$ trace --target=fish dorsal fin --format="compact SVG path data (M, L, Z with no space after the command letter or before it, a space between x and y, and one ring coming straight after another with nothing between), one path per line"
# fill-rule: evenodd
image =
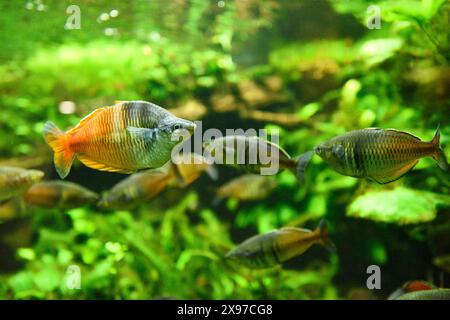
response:
M379 174L372 174L369 178L377 182L377 183L384 184L395 181L396 180L400 178L408 172L418 163L419 159L416 159L405 164L405 163L402 164L394 168Z
M126 129L128 133L135 137L147 140L152 139L157 136L158 130L157 128L152 129L150 128L140 128L129 126Z
M422 140L418 137L409 133L402 131L394 129L386 129L386 131L394 132L396 133L405 135L413 138L419 140L417 141L421 141Z
M109 105L108 107L104 107L96 109L89 114L82 118L78 124L70 130L72 132L77 130L81 128L90 120L102 112L106 110L105 109L109 108Z
M101 171L115 172L119 173L130 174L134 172L136 171L125 168L116 167L98 162L98 161L90 159L90 158L84 155L78 155L78 159L85 165L88 167Z
M293 227L284 227L279 230L281 231L295 232L302 233L310 233L314 232L310 230L309 229Z

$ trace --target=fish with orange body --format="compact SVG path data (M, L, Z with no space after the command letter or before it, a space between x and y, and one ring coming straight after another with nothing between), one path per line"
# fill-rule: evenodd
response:
M324 220L322 220L314 231L292 227L288 227L255 236L248 239L226 254L226 258L248 267L256 269L273 267L302 254L315 244L320 244L332 251L336 249L334 244L328 237L328 232Z
M35 183L39 181L43 178L44 174L42 171L36 170L29 170L21 168L15 167L0 167L0 201L6 200L19 195L23 193L30 187Z
M44 138L54 151L54 161L56 169L60 177L64 178L68 175L75 156L84 164L91 168L103 171L126 173L132 173L141 169L158 168L165 164L170 159L172 149L187 136L193 133L195 126L193 122L176 117L166 110L154 104L143 101L131 101L129 102L120 102L116 105L97 109L80 121L78 125L66 132L62 132L51 122L46 123L43 130Z
M172 159L171 167L168 171L173 173L174 179L174 184L179 187L185 187L191 184L201 176L203 172L206 172L209 177L214 180L218 180L218 173L213 163L206 158L199 154L193 153L188 153L186 154L182 154L177 156Z
M72 182L56 180L54 181L44 181L33 185L24 195L25 201L29 204L42 207L53 208L70 209L92 204L96 202L98 195L94 192L82 186Z
M155 197L164 191L173 178L172 174L161 169L154 169L150 170L147 170L133 174L116 184L110 191L103 195L102 199L98 202L98 206L103 209L131 209L142 203L147 202Z
M365 129L352 131L342 135L337 136L316 146L314 151L335 170L344 175L361 178L367 178L381 184L388 183L397 180L413 168L422 157L431 156L442 170L448 171L448 164L445 156L439 144L440 138L439 127L432 140L428 142L423 142L417 137L408 133L392 129L369 128Z

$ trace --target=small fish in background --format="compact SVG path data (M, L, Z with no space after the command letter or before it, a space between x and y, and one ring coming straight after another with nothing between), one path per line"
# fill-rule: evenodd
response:
M182 154L171 160L176 160L176 163L172 162L171 164L173 172L174 177L180 178L175 180L175 184L181 187L185 187L189 185L196 180L201 176L205 171L212 180L218 180L218 173L216 168L206 158L199 154L193 153L187 154Z
M46 141L54 151L54 159L55 167L60 177L65 178L69 173L75 155L84 165L97 170L124 173L132 173L141 169L158 168L162 166L170 159L172 149L186 137L194 132L195 126L193 122L176 117L166 110L154 104L143 101L122 102L112 106L97 109L81 120L77 126L64 133L51 122L47 122L44 127L43 133Z
M279 146L273 143L256 136L234 135L228 135L228 136L217 138L205 144L205 150L208 158L215 159L215 163L220 160L227 165L234 167L243 169L248 172L257 174L261 174L263 169L273 168L274 163L278 165L279 169L288 169L302 182L303 176L298 177L297 172L299 164L297 160L291 158L288 153ZM233 163L226 163L228 158Z
M433 263L434 265L450 274L450 254L445 254L447 255L442 255L435 258L434 257Z
M412 292L401 295L394 300L450 300L450 289L445 289L437 288L439 289L435 289L416 291Z
M98 194L80 185L71 182L55 180L56 181L48 181L40 182L32 186L24 195L24 199L28 204L38 206L50 208L71 209L93 204L96 202L99 196Z
M248 239L226 254L226 258L237 262L250 268L257 269L274 267L302 254L314 244L320 244L332 251L335 251L335 246L328 237L328 232L324 220L322 220L317 228L313 231L305 229L290 227L284 228L255 236Z
M35 183L40 181L43 178L44 174L42 171L36 170L29 170L21 168L13 167L0 167L0 201L6 200L19 195L23 193L30 187Z
M430 142L423 142L418 138L408 133L392 129L386 129L370 128L350 132L333 138L315 147L314 151L335 170L344 175L361 178L367 178L381 184L388 183L397 180L413 168L422 157L430 156L434 158L440 168L446 171L448 170L448 164L444 154L439 145L440 133L438 128L433 138Z
M123 209L130 209L140 204L148 201L152 199L162 192L168 185L173 178L173 175L160 169L152 169L133 174L117 184L108 192L104 195L98 203L98 206L103 209L114 209L118 210Z
M18 218L19 218L25 215L27 211L27 206L22 197L18 196L12 198L8 200L4 200L3 202L0 202L0 223Z
M387 299L388 300L395 300L399 298L401 296L405 294L417 291L429 290L436 289L436 286L435 286L431 283L425 281L419 280L413 280L415 281L410 281L406 282L403 286L399 288L390 295Z
M217 189L216 193L216 197L214 201L216 204L222 199L227 198L231 198L236 199L242 201L251 201L260 200L265 198L270 195L272 191L276 188L277 184L276 180L269 176L263 176L252 174L246 174L233 179L223 185Z

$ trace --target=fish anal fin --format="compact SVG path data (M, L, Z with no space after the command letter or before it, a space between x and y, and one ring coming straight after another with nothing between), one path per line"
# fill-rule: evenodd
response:
M386 184L394 181L399 179L408 172L418 163L419 159L417 159L412 161L384 172L379 174L373 174L367 178L371 179L380 184Z
M132 170L125 168L116 167L96 161L84 155L78 155L78 159L86 166L100 171L117 172L118 173L130 174L135 172L135 170Z

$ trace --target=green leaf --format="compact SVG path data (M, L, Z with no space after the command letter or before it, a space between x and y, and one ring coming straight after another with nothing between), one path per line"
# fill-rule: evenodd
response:
M404 187L399 187L392 190L371 191L356 198L350 205L347 211L347 215L352 217L363 218L381 222L401 224L411 224L432 221L436 216L438 206L442 205L446 207L450 206L450 197L430 192L416 190Z

